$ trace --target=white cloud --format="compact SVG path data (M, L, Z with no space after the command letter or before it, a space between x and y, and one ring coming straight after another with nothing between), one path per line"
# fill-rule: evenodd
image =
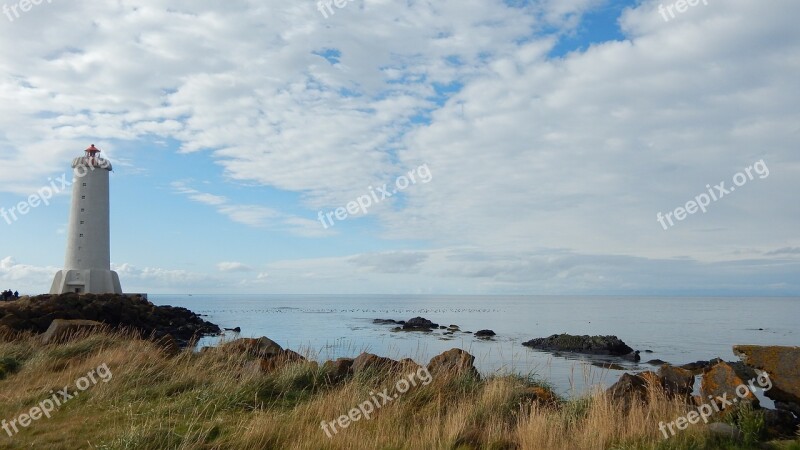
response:
M47 4L0 30L0 40L15 43L0 48L0 163L5 169L0 191L28 194L89 138L114 152L113 140L147 137L179 140L182 152L204 152L223 168L226 178L298 194L309 211L339 206L411 168L426 162L436 173L435 180L371 211L386 231L378 237L423 240L430 248L472 248L483 259L453 264L453 256L408 261L402 252L389 256L362 255L344 261L373 287L376 279L395 287L395 279L378 275L407 266L419 271L417 280L431 273L527 286L523 274L538 269L552 277L536 281L602 287L603 283L638 284L642 279L628 267L656 269L686 255L696 268L713 274L768 257L785 257L774 249L797 249L798 214L791 208L800 185L800 163L797 158L800 32L793 22L800 14L800 3L790 0L763 2L732 0L697 7L666 24L657 12L658 1L646 0L626 10L619 22L627 40L602 43L557 59L550 56L559 36L579 32L582 14L605 3L592 0L541 0L514 7L500 0L443 0L435 2L359 1L323 20L312 2L273 1L260 4L223 4L201 1L177 8L163 0L101 4L84 1ZM289 231L300 236L331 236L315 220L177 184L175 191L243 225ZM656 213L669 211L763 157L772 171L769 178L748 186L666 232L656 223ZM315 279L335 279L343 269L313 259L287 265ZM147 276L165 279L190 275L156 270ZM435 90L462 85L463 89L448 99ZM280 280L280 268L270 271L270 280ZM600 269L604 263L616 268L612 274ZM37 39L21 39L20 29Z
M217 264L218 271L223 272L249 272L253 270L251 266L238 262L221 262Z
M171 184L175 192L186 196L196 202L210 206L215 207L219 213L228 217L231 221L251 227L268 227L285 231L303 237L320 237L332 235L332 231L326 230L320 222L282 213L276 210L258 205L240 204L234 204L226 197L203 192L188 187L185 182L176 181Z

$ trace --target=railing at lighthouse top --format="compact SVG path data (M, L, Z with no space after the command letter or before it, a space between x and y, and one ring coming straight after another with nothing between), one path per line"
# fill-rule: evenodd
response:
M112 166L110 160L97 156L102 151L93 144L85 150L85 155L74 159L72 166L74 168L81 166L85 168L87 167L91 170L98 168L112 171Z

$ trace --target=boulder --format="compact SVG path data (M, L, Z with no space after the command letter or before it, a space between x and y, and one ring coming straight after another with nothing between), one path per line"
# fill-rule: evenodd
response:
M694 374L690 371L682 368L669 365L664 365L658 369L658 374L661 378L664 389L668 396L673 397L681 397L688 400L691 396L693 391L695 379Z
M259 358L267 358L276 356L282 353L282 347L267 337L262 337L257 339L249 338L241 338L224 344L219 348L225 352L230 352L242 354L246 354L249 356Z
M266 356L258 357L257 359L249 361L244 365L244 369L245 373L270 373L280 368L289 364L306 361L306 358L299 354L290 350L282 349L276 353Z
M283 349L277 356L279 359L290 362L301 362L307 360L305 357L298 353L288 349Z
M703 360L685 364L679 367L693 372L695 375L699 375L703 373L707 369L723 360L716 358L710 361L705 361Z
M404 322L391 319L374 319L373 322L375 324L389 325L392 324L402 325Z
M796 418L791 412L780 409L775 410L763 409L767 434L770 439L791 438L796 437L800 423L800 418Z
M656 374L649 371L636 374L624 373L619 380L606 391L612 400L622 403L626 409L633 401L647 403L650 397L649 393L651 388L663 388L663 383L660 377Z
M665 364L668 364L664 361L659 359L653 359L648 361L647 360L646 364L657 366L661 366Z
M352 367L355 359L350 358L340 358L334 361L326 361L323 365L323 370L326 374L328 380L334 383L337 383L345 379L352 374Z
M738 404L745 401L749 401L754 407L758 407L758 400L748 388L743 396L737 395L737 388L748 383L739 377L732 366L723 361L716 364L707 370L703 375L701 381L701 389L702 397L711 401L715 401L720 409L731 406L717 400L717 398L723 398L734 404Z
M406 321L403 325L403 329L406 331L430 331L439 327L439 325L427 319L420 317L416 317Z
M633 351L633 352L620 356L623 359L634 362L639 362L641 358L640 356L640 352L638 351Z
M480 374L474 366L475 357L467 352L460 349L454 348L432 358L427 367L429 372L434 376L441 375L466 375L480 380Z
M767 373L772 384L772 388L764 392L766 396L778 402L796 405L800 405L800 347L770 346L737 345L733 347L733 352L747 365L763 371Z
M103 330L104 324L100 322L88 320L67 320L57 319L52 321L49 327L41 336L42 343L46 344L70 341L75 336L87 335L95 331Z
M490 330L480 330L478 331L473 334L477 337L482 337L486 338L495 336L496 334L494 331Z
M556 334L549 337L533 339L522 344L522 345L541 350L603 355L621 356L630 354L635 351L621 340L615 336L575 336L567 334Z
M398 362L389 358L379 356L365 352L361 354L353 360L352 367L352 373L357 374L369 369L372 369L379 372L390 371L400 366Z

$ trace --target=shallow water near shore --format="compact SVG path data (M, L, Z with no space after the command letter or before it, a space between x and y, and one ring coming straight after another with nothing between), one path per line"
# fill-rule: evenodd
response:
M398 359L409 357L421 363L450 348L459 347L474 355L476 367L484 374L505 373L533 374L551 383L558 392L567 395L580 395L595 385L608 386L617 380L623 371L596 367L598 359L573 355L560 355L528 349L520 344L530 339L559 333L598 335L616 335L633 348L642 351L642 363L634 363L614 358L608 360L628 370L647 370L655 368L644 362L656 358L676 365L719 357L727 361L738 360L732 353L732 345L740 344L800 346L800 298L714 298L521 296L423 296L401 295L348 296L332 295L152 295L148 297L154 304L186 307L224 328L241 327L241 333L226 332L222 339L266 336L287 348L316 355L321 360L355 356L364 351ZM481 340L465 332L443 337L442 330L432 333L390 331L395 326L372 324L373 318L406 320L419 315L445 326L455 323L463 331L494 330L498 335L490 340ZM200 345L214 345L221 338L206 338Z

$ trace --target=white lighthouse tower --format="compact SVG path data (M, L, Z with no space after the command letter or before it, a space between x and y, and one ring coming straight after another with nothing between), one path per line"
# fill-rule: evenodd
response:
M97 156L101 151L91 144L82 157L75 158L72 163L74 177L73 182L72 199L64 270L59 271L56 275L50 291L51 294L61 294L70 292L100 294L112 293L121 294L122 292L118 274L110 270L109 175L112 167L109 161Z

